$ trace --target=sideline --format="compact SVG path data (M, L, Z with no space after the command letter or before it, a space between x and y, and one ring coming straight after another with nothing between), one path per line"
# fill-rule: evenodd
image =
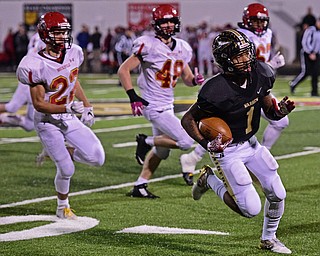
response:
M75 196L82 195L111 190L133 186L135 182L127 182L129 183L124 183L116 185L102 187L100 188L93 189L70 193L69 196ZM281 160L286 159L303 156L313 154L320 153L320 148L318 147L305 147L303 151L284 155L275 157L276 160ZM57 199L56 198L56 196L51 196L49 197L45 197L27 200L6 204L4 204L0 205L0 209L3 208L7 208L34 203ZM149 183L156 182L178 178L178 177L182 177L182 176L181 172L180 174L170 175L152 179L150 179ZM199 173L198 169L195 173Z

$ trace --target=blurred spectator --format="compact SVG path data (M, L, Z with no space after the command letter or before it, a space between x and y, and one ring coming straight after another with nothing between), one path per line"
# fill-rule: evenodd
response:
M80 67L80 71L83 72L88 72L89 68L88 63L88 52L87 48L89 43L90 38L88 26L84 24L83 23L81 32L79 32L76 38L78 42L78 45L82 48L84 56L84 60L81 66Z
M312 12L312 7L308 7L307 9L307 13L303 18L301 24L301 28L303 31L310 26L315 26L316 20L316 19Z
M198 59L199 73L202 74L206 74L210 78L213 74L212 63L212 50L211 48L213 39L216 35L214 33L210 33L206 31L203 31L198 37ZM206 71L205 69L206 66Z
M116 43L115 45L115 49L117 56L117 61L119 66L131 55L132 51L133 42L136 38L135 34L134 33L130 28L126 28L123 35L121 35L119 39ZM119 81L119 86L121 86L120 82Z
M113 41L114 36L111 30L111 28L108 28L107 31L107 35L105 36L103 45L102 50L101 61L104 68L105 66L107 72L111 75L113 72L114 74L115 61L113 51L114 53L114 43L113 45L114 39Z
M306 77L311 76L311 96L319 97L318 88L318 79L320 71L320 16L316 21L315 26L309 26L305 31L303 35L302 42L302 47L300 56L301 60L301 71L290 83L290 89L292 94L294 94L296 88Z
M310 26L314 26L316 22L316 19L312 11L312 7L309 6L307 9L307 14L302 18L301 22L296 25L296 57L294 61L295 62L299 62L299 58L301 49L302 47L301 43L304 31Z
M28 50L29 38L28 38L24 24L19 24L18 30L14 35L14 39L15 57L15 65L17 66L20 62L23 57L27 54Z
M5 50L1 53L0 54L0 64L5 65L7 66L9 71L12 71L15 63L15 57L14 40L14 36L12 28L9 28L8 33L4 41L3 46L3 50Z
M93 54L92 67L92 71L95 72L101 72L101 59L100 61L101 55L101 48L100 43L102 35L99 30L99 27L95 25L94 32L91 36L92 49Z

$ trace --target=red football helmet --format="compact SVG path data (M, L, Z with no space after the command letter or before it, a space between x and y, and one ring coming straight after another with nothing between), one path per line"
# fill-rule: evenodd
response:
M258 3L253 3L244 8L243 15L243 26L254 33L259 36L261 36L267 31L269 23L269 16L267 8L263 5ZM253 22L255 23L257 24L253 24Z
M39 35L42 41L47 44L51 45L53 49L58 51L64 49L70 49L73 39L71 35L71 26L70 24L64 15L58 12L48 12L40 17L39 22L37 27ZM58 34L64 34L61 36Z
M155 30L156 35L157 35L166 39L167 39L179 32L180 32L180 18L177 10L172 6L168 4L164 4L152 9L152 13L153 17L152 23L151 23ZM161 28L161 24L168 22L169 21L173 23L174 23L174 28L173 30L169 28Z

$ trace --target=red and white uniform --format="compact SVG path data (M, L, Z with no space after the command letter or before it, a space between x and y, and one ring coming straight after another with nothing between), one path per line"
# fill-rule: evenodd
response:
M271 50L272 31L268 28L266 32L260 37L255 34L249 30L240 28L237 30L243 33L248 37L251 42L253 42L256 48L256 53L257 59L261 61L266 62L270 60Z
M174 91L177 81L186 65L191 61L192 55L192 50L190 46L186 41L177 38L173 38L173 44L171 48L156 37L148 36L141 36L134 41L133 52L141 61L141 72L137 81L142 97L149 102L148 106L143 109L143 114L153 125L153 135L158 135L165 134L177 141L177 145L182 149L186 149L192 146L193 141L181 126L180 121L174 114L173 108L174 98Z
M105 157L104 150L101 143L92 130L82 123L76 115L67 113L57 114L46 114L35 110L34 120L35 128L47 153L55 163L57 168L57 172L55 180L56 191L62 194L68 194L70 185L70 179L74 172L75 168L73 162L65 145L65 141L75 148L72 156L74 161L96 166L100 166L104 163ZM79 67L83 61L83 53L81 48L76 45L72 45L59 60L50 57L45 51L35 52L31 53L24 57L18 67L17 74L19 81L32 87L41 84L45 89L45 101L53 104L64 105L74 100L75 88Z
M46 90L45 97L45 101L53 104L64 105L74 100L74 88L78 75L79 67L83 61L83 53L81 48L76 45L72 45L71 49L67 50L61 61L59 61L47 55L45 51L35 52L31 53L24 57L19 65L17 72L17 75L20 82L27 84L31 86L38 84L42 84ZM68 114L56 114L51 116L56 119L70 119L74 115ZM46 114L35 111L35 118L38 122L42 121Z

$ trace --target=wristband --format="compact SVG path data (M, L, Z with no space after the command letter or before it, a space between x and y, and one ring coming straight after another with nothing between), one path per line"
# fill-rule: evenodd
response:
M135 89L130 89L126 91L126 92L129 97L131 104L133 101L134 103L137 98L138 97L134 90Z
M207 146L208 144L208 140L207 139L203 139L198 143L206 150L208 150Z
M195 86L199 85L196 83L195 76L192 80L192 84Z

